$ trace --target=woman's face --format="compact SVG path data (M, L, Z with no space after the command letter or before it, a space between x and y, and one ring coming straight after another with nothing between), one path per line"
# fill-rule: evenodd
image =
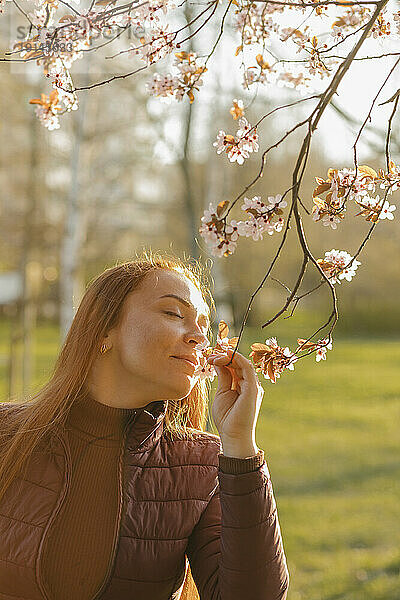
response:
M180 358L185 355L196 362L197 356L195 345L205 341L209 320L209 310L199 289L185 276L175 272L160 269L147 274L140 286L128 295L123 306L120 323L117 327L111 330L106 338L107 343L112 342L112 350L103 355L111 361L117 379L116 384L122 386L121 392L128 398L142 406L154 400L181 399L187 396L198 379L193 375L195 366Z

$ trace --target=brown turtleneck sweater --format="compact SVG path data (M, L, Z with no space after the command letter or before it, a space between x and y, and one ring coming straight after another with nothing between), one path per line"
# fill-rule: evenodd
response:
M66 428L71 450L72 464L71 478L67 498L62 508L51 525L43 555L43 571L45 587L52 600L70 600L74 598L84 599L94 597L102 583L109 563L118 511L118 470L119 450L123 435L124 428L135 409L123 408L116 408L101 404L88 394L74 401L66 422ZM236 474L244 473L258 468L264 459L264 451L260 450L256 456L242 459L219 455L221 469L225 472Z
M44 581L51 598L55 600L70 600L74 598L89 598L94 596L103 581L111 555L115 524L118 512L118 470L119 450L125 425L135 409L111 407L100 403L88 395L75 401L67 418L66 425L72 456L72 471L70 485L66 502L50 528L48 541L44 550L43 563Z

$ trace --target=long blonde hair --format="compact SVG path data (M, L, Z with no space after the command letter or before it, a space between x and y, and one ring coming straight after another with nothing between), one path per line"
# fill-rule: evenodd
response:
M121 263L105 270L90 283L81 301L56 361L50 380L30 399L19 401L15 399L9 403L8 409L0 417L0 502L11 483L19 475L25 476L30 457L40 442L46 441L54 426L64 424L71 407L83 388L106 332L118 323L122 306L127 295L136 288L149 272L159 269L170 270L184 275L193 282L214 311L215 306L206 281L206 272L199 262L187 263L176 257L168 254L144 250L140 256L131 261ZM166 434L173 438L193 439L196 431L205 431L208 413L209 381L198 380L189 395L181 401L169 401L164 424ZM189 566L180 600L198 600L199 596Z

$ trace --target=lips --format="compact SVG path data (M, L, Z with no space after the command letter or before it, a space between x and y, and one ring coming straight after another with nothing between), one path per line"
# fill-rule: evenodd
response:
M183 357L177 356L173 356L173 358L175 358L179 360L181 360L185 363L192 366L194 369L197 365L197 361L195 361L195 359Z

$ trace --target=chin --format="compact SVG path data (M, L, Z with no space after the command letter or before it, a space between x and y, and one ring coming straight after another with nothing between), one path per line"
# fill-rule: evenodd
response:
M190 381L189 378L178 383L174 386L169 386L170 391L172 389L172 395L169 391L168 397L175 400L180 400L188 396L192 390L196 382L197 381Z

